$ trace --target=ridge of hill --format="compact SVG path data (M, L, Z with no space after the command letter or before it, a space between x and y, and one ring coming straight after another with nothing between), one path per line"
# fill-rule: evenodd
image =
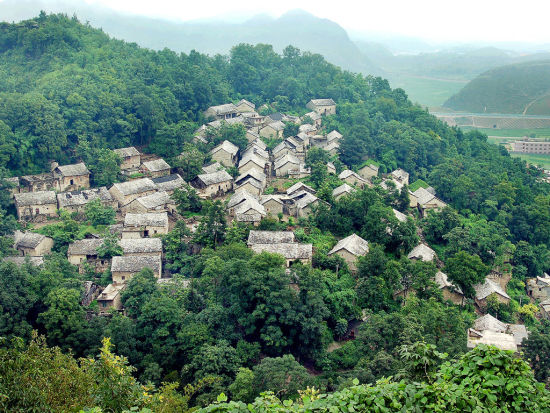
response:
M460 91L445 102L444 106L455 110L479 113L503 113L533 115L550 115L550 60L544 60L503 66L485 72L471 81Z
M106 8L92 7L82 2L65 3L61 1L53 4L38 0L8 0L0 3L0 15L6 19L29 18L38 14L41 9L50 12L62 12L71 15L76 12L83 21L88 21L95 27L100 27L107 33L116 38L137 43L141 46L157 50L167 48L174 51L188 53L192 50L198 50L209 55L222 54L227 55L232 47L241 43L257 44L263 43L272 45L277 52L281 52L286 46L291 45L310 52L321 54L330 62L348 70L365 74L381 74L381 70L362 54L356 44L350 40L346 31L339 25L331 20L319 18L305 11L299 9L290 11L277 18L264 15L259 15L241 23L232 23L221 21L195 21L185 22L120 13Z

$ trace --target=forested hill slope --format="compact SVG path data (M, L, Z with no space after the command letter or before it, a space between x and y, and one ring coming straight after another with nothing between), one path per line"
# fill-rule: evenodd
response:
M281 52L287 45L291 44L301 49L321 54L330 62L346 69L361 73L380 74L381 72L358 48L341 26L331 20L319 18L302 10L292 10L277 18L264 15L259 15L243 22L215 21L191 21L187 22L127 14L94 4L90 5L83 1L62 1L51 2L40 0L6 0L0 3L0 16L5 16L5 20L12 21L33 17L41 10L45 10L66 13L70 16L76 13L82 21L88 21L95 27L99 27L112 36L156 50L167 48L175 51L188 53L192 50L197 50L210 55L219 54L227 54L234 45L244 42L253 44L260 43L272 44L276 51Z
M550 61L546 60L499 67L485 72L471 81L458 93L450 98L444 105L449 108L468 112L507 113L515 113L531 115L550 115Z
M3 23L0 27L0 122L1 138L0 153L1 165L15 172L30 172L42 170L50 158L66 162L79 139L96 139L102 146L119 147L130 144L143 145L154 143L159 131L164 131L170 125L176 125L190 136L202 111L211 105L245 97L257 103L277 101L276 109L282 111L304 106L309 99L318 96L326 96L353 101L364 99L369 95L368 83L360 76L345 73L328 63L319 55L302 53L291 47L281 56L274 53L271 46L237 47L233 50L230 63L222 56L211 58L193 51L188 55L165 50L156 52L110 38L103 32L63 16L43 14L38 18L17 24Z

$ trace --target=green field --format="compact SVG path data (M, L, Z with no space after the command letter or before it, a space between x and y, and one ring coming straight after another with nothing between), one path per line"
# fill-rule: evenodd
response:
M541 138L546 137L550 137L550 128L530 129L486 129L480 128L476 129L490 136L501 137L521 137L525 136ZM462 130L471 130L474 128L468 127L463 127Z
M511 154L513 153L509 154L513 157L518 157L527 162L534 165L540 166L546 169L550 169L550 155L530 154Z
M512 141L519 137L527 136L541 138L550 138L550 128L543 128L539 129L477 129L488 135L488 141L495 144L504 144ZM531 164L541 166L546 169L550 169L550 155L530 154L523 154L511 153L510 156L520 158ZM464 130L470 130L474 128L461 128Z
M427 78L404 75L390 75L389 77L392 88L401 88L405 90L408 96L413 102L417 102L424 106L433 107L439 107L449 98L456 93L466 85L467 81Z

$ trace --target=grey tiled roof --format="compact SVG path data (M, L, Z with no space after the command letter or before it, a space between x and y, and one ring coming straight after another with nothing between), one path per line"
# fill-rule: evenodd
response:
M198 179L202 181L206 186L218 184L224 182L231 181L234 179L224 170L222 170L217 172L205 174L199 174Z
M109 192L106 187L100 187L86 190L66 192L57 194L57 199L58 205L60 209L68 207L72 207L85 205L93 200L98 199L103 202L113 202L113 197Z
M41 234L36 233L32 232L24 232L24 233L17 231L15 234L15 240L14 247L15 249L22 248L36 248L41 242L47 238L47 237Z
M168 216L166 212L161 213L148 213L138 214L130 213L126 214L124 222L124 228L133 227L140 228L138 227L149 226L162 227L168 225Z
M271 243L269 244L251 244L250 247L254 252L259 253L265 251L270 253L279 254L286 258L290 260L299 259L312 259L312 244L286 243Z
M84 163L80 163L76 164L60 166L59 166L55 169L59 170L62 176L76 176L89 175L91 171L89 171Z
M69 245L67 255L97 255L98 248L103 245L104 240L99 238L94 238L92 239L88 239L78 240Z
M14 195L16 205L19 207L22 206L43 205L50 204L57 204L56 195L54 191L39 191L37 192L20 193Z
M161 263L161 258L158 256L116 256L112 258L111 272L131 272L133 273L138 272L145 268L149 268L155 272L159 271Z
M156 190L156 186L153 181L149 178L143 178L129 181L121 183L116 183L112 186L116 188L124 195L132 195L149 191L153 191Z
M171 169L171 167L164 159L160 158L155 160L144 162L143 165L148 171L152 172L156 172L163 171Z
M330 255L335 253L343 249L347 250L347 251L356 256L362 256L366 254L369 250L368 242L362 238L355 234L353 234L339 241L331 250L328 254Z
M141 238L139 239L123 239L118 242L121 247L124 255L130 254L149 253L155 252L162 253L162 240L159 238Z
M255 230L251 230L249 234L248 241L248 245L257 244L284 243L295 243L295 234L291 231L271 231Z
M117 154L122 158L125 158L134 156L138 156L141 154L140 153L135 147L131 146L132 147L119 148L112 150Z

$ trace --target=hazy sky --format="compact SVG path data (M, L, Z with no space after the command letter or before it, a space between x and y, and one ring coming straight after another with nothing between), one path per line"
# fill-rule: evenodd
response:
M550 4L547 0L524 0L520 2L513 2L505 0L354 0L321 1L317 0L240 1L214 0L205 1L189 0L85 0L90 4L98 3L120 11L124 11L151 16L185 20L190 20L229 16L233 18L239 16L248 17L260 13L267 13L274 16L278 16L289 10L301 8L319 17L329 18L351 31L377 32L402 34L440 42L453 41L467 42L474 41L496 42L500 41L543 42L550 42L550 31L548 27Z

